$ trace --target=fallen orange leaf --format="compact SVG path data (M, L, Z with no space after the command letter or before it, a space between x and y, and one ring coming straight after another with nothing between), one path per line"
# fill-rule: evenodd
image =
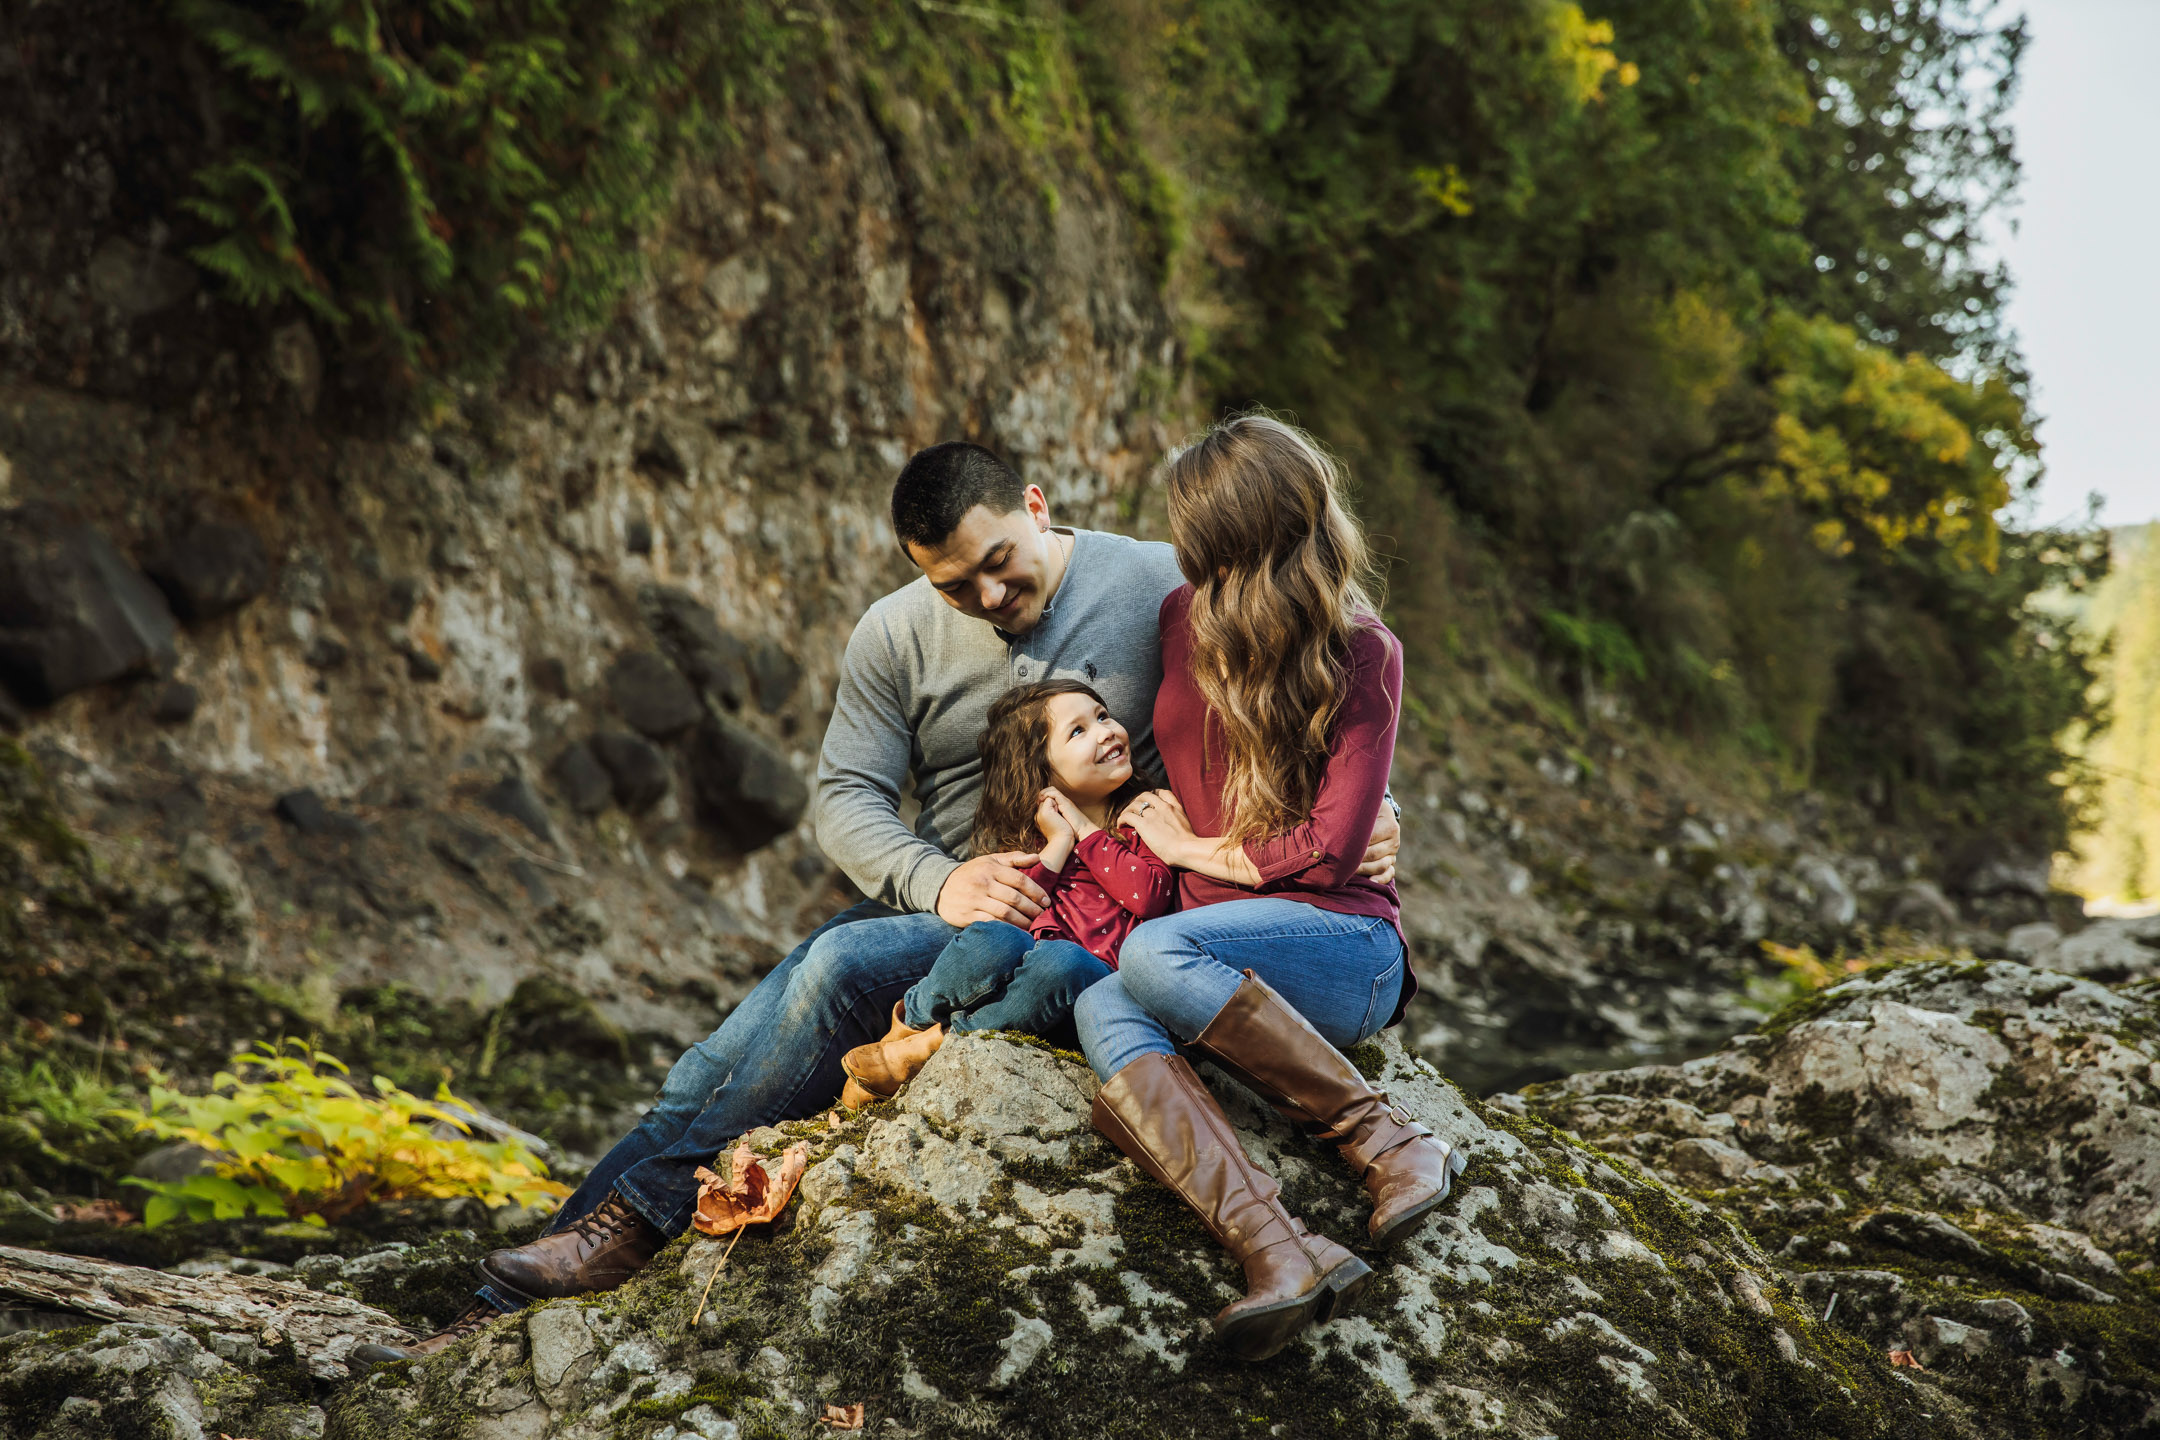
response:
M861 1430L864 1424L864 1403L858 1402L845 1406L826 1404L817 1423L829 1425L836 1430Z
M110 1199L99 1198L79 1204L59 1203L51 1207L53 1215L62 1222L125 1225L133 1222L136 1216L118 1203Z
M781 1156L777 1175L771 1174L746 1142L739 1143L731 1157L731 1177L725 1180L709 1169L701 1167L695 1172L700 1184L693 1224L698 1231L710 1235L726 1234L750 1224L774 1220L788 1204L807 1165L807 1144L795 1143Z
M1921 1369L1925 1368L1916 1358L1911 1350L1893 1349L1888 1352L1889 1361L1893 1367L1901 1367Z

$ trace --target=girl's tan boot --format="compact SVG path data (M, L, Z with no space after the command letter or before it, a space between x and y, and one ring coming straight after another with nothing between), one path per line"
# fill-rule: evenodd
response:
M853 1109L874 1099L890 1097L922 1068L941 1046L946 1033L942 1023L918 1031L904 1022L902 1002L895 1002L889 1033L883 1040L849 1050L841 1062L850 1082L843 1090L842 1101Z

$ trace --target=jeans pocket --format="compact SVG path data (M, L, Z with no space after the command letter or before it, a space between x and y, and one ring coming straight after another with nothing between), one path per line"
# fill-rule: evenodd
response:
M1366 1013L1358 1031L1358 1044L1370 1039L1382 1029L1391 1015L1395 1001L1400 992L1406 956L1399 955L1394 963L1381 972L1373 982Z

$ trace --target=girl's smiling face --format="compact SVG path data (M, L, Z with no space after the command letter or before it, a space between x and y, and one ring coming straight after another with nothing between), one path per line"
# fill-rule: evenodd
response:
M1112 794L1133 775L1128 733L1099 702L1086 694L1059 694L1051 697L1046 706L1048 764L1057 787L1076 802L1093 803Z

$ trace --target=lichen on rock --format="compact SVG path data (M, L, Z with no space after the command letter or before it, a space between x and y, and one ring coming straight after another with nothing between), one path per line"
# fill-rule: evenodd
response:
M1180 1435L1735 1434L1776 1426L1797 1435L1961 1434L1964 1428L1862 1346L1820 1323L1749 1236L1710 1207L1535 1122L1475 1104L1389 1038L1376 1049L1381 1083L1471 1158L1459 1191L1410 1241L1374 1259L1379 1276L1358 1313L1313 1330L1273 1362L1243 1365L1214 1345L1208 1321L1240 1277L1190 1213L1088 1129L1094 1079L1074 1058L998 1036L955 1036L898 1099L849 1118L777 1127L751 1137L764 1150L806 1139L818 1150L797 1207L772 1233L748 1232L722 1266L727 1243L693 1236L670 1247L645 1275L615 1294L537 1307L432 1360L380 1371L336 1397L330 1435L601 1437L809 1435L824 1405L862 1402L878 1434ZM1363 1247L1364 1192L1344 1166L1232 1082L1208 1075L1256 1160L1281 1180L1289 1204L1317 1229Z
M1908 1350L1948 1408L1970 1406L1990 1435L2151 1435L2160 1425L2160 1278L2153 1262L2160 1216L2160 996L2150 984L2109 985L2017 964L1936 961L1869 973L1827 990L1796 1013L1697 1062L1572 1077L1499 1102L1636 1160L1736 1217L1776 1260L1788 1289L1812 1314L1883 1352Z

